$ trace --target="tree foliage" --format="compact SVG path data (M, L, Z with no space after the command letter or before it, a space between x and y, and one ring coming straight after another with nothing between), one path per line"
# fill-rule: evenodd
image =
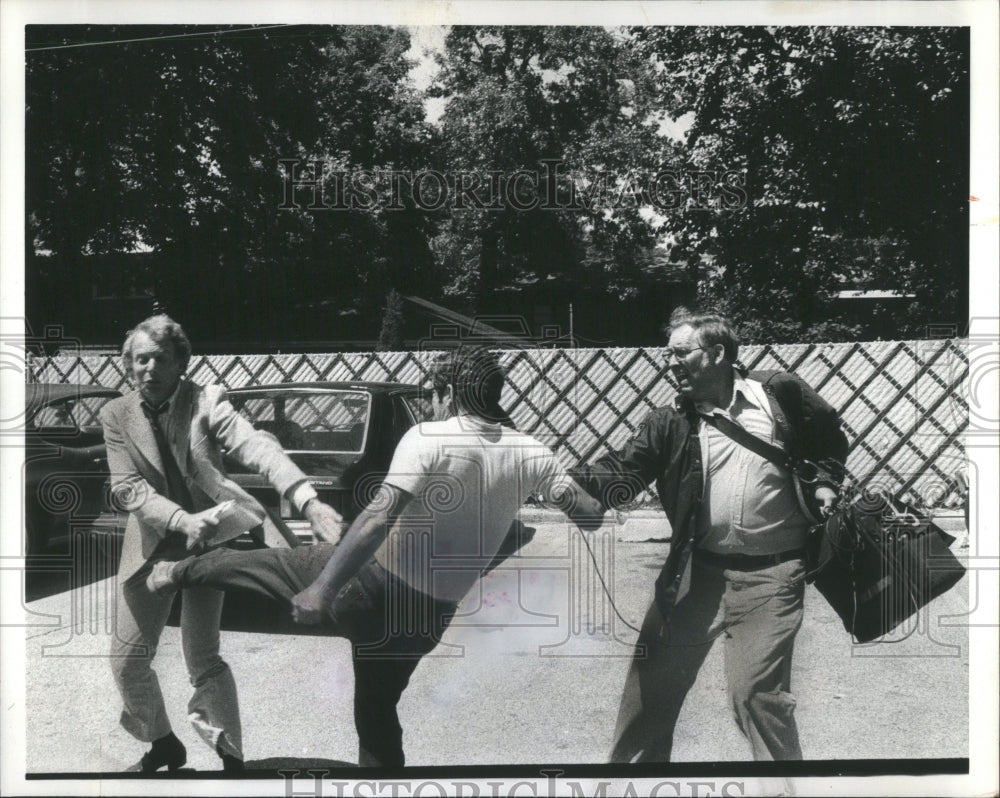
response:
M963 323L967 314L968 30L956 28L760 27L454 27L436 57L438 72L426 96L412 87L408 32L384 27L294 26L246 31L198 26L37 26L27 28L26 244L29 253L53 253L28 263L35 298L75 279L93 257L149 250L157 298L168 311L181 308L193 334L210 339L374 338L402 294L419 294L469 312L503 312L510 295L528 290L564 301L590 295L602 308L658 293L683 271L703 299L735 316L751 340L835 339L870 335L860 320L841 314L833 295L844 287L890 289L913 295L894 321L897 337L920 336L929 323ZM300 159L299 177L309 179L315 161L325 170L317 188L332 197L338 173L394 168L470 177L537 172L539 197L557 197L556 207L470 206L426 210L404 195L402 208L388 210L383 203L343 210L310 210L310 188L297 189L298 209L281 209L287 186L282 159ZM698 197L698 175L735 175L744 202ZM652 201L648 179L666 170L675 176L679 203L666 209ZM427 95L447 100L438 125L424 120ZM573 205L568 198L585 196L605 181L601 200Z
M379 308L387 289L430 260L420 214L401 212L389 218L376 209L335 211L278 210L284 199L285 175L280 159L301 159L308 175L313 158L348 169L419 160L428 135L420 99L407 81L409 37L404 30L373 27L289 27L273 30L206 34L203 27L68 26L29 29L27 69L27 248L53 252L63 264L81 263L86 255L148 248L162 255L168 267L157 270L157 295L167 309L179 307L211 337L237 332L264 337L323 335L321 315L312 330L299 324L317 306L326 314L347 308ZM31 51L40 45L76 46ZM224 298L225 286L238 287Z
M915 295L897 325L900 337L925 335L928 323L963 322L967 315L968 31L956 28L683 28L640 28L632 32L637 48L660 65L658 87L666 111L676 118L686 116L691 122L681 154L686 168L735 170L745 175L747 205L728 213L687 212L669 215L663 226L675 260L712 264L700 293L737 317L756 340L832 339L865 332L838 321L830 299L842 287L892 289Z
M624 173L651 139L634 109L635 85L649 69L633 57L616 33L599 28L491 27L452 28L437 59L440 70L430 93L449 99L441 123L439 159L449 170L486 175L493 172L509 177L523 170L538 176L533 185L541 205L524 211L504 201L499 209L464 209L453 212L432 246L450 277L449 291L479 311L495 309L504 289L540 283L556 283L568 297L587 287L603 291L631 281L640 261L639 255L653 243L652 232L639 216L637 204L627 213L606 213L607 205L581 209L570 207L568 191L574 177Z

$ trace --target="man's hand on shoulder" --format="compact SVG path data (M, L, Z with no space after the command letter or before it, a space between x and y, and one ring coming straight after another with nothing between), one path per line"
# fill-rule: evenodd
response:
M313 498L308 501L303 509L303 514L309 522L314 535L319 539L331 543L338 543L341 537L344 527L342 516L330 506L317 498Z

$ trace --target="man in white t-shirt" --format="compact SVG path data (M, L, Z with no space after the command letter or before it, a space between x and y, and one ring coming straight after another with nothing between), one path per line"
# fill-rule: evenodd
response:
M432 372L435 421L418 424L402 437L380 490L337 543L242 552L224 549L157 567L147 583L156 592L197 585L250 589L291 603L294 620L308 624L332 622L335 633L351 639L355 677L354 715L359 739L359 765L397 767L405 763L396 705L420 659L436 646L465 594L493 563L520 508L531 495L562 508L584 530L600 527L604 508L576 485L547 447L512 427L499 402L505 376L495 355L484 348L463 349L438 361Z

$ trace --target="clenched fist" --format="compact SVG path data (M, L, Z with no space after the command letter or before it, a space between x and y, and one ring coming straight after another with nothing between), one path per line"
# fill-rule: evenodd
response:
M322 622L326 616L326 611L322 599L308 588L292 597L292 610L293 620L297 623L309 625L316 625Z

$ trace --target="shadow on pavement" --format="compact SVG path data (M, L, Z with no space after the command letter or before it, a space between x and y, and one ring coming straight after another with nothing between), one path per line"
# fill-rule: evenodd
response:
M248 760L245 764L246 770L268 770L277 772L283 770L300 770L305 777L307 770L331 770L354 769L359 768L356 763L315 758L291 757L273 757L259 760Z
M117 564L101 560L83 564L68 554L32 558L26 561L23 584L25 601L30 602L68 591L74 590L115 575L117 571Z

